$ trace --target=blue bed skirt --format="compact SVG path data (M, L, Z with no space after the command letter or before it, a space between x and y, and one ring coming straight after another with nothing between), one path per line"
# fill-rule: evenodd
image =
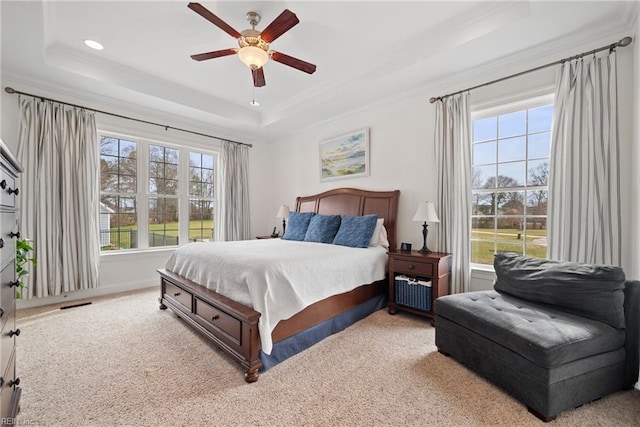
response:
M263 365L261 369L262 372L274 366L292 356L312 346L327 337L333 334L341 331L372 313L387 306L387 294L381 294L341 314L274 344L271 354L267 355L261 351L258 353Z

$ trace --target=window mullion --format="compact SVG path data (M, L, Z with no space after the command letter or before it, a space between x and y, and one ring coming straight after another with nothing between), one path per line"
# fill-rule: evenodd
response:
M179 244L181 245L189 242L189 223L190 219L189 212L189 158L189 149L185 148L181 148L179 154L179 164L178 169L179 183L178 188L179 210L179 218L181 219L179 223Z
M139 221L139 248L149 248L149 243L148 239L149 235L149 145L147 141L141 141L139 142L140 148L138 152L138 174L137 176L139 184L137 190L137 197Z

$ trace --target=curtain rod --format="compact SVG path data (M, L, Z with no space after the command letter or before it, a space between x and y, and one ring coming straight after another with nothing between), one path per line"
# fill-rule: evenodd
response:
M617 47L625 47L632 43L632 37L626 36L617 42L612 44L608 45L586 52L556 61L530 69L520 72L472 87L449 94L436 97L432 97L428 100L431 103L465 92L513 78L555 65L561 64L567 61L580 58L584 56L593 54L608 49L612 51Z
M90 111L113 116L116 117L148 124L162 127L166 130L170 129L192 134L215 139L221 140L246 146L253 147L252 144L245 143L198 132L153 122L141 119L129 117L122 115L101 110L90 108L75 104L65 102L50 98L32 94L16 90L10 87L5 87L5 92L12 94L26 95L31 97L54 102L65 105L84 109Z

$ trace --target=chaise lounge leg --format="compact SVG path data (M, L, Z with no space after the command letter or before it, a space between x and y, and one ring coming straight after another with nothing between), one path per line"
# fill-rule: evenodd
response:
M557 415L551 416L552 417L547 417L541 414L529 406L527 406L528 411L544 422L549 422L555 420L557 417Z
M445 356L450 357L450 354L444 351L439 348L437 349L439 353L443 354Z

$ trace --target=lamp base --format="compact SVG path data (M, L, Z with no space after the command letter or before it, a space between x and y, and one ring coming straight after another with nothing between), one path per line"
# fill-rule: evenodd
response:
M428 225L426 221L423 224L423 247L417 252L424 254L432 253L432 251L428 248L426 243L427 241L428 229Z

